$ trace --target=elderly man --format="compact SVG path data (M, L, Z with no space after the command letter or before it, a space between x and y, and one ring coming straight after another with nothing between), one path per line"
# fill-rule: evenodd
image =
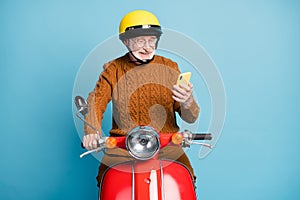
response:
M99 130L101 130L103 114L108 103L112 100L113 110L112 128L110 131L110 136L124 136L133 128L139 125L147 125L152 127L162 133L172 133L177 132L179 128L176 122L176 111L184 121L191 123L197 119L200 110L192 95L193 87L191 83L178 85L175 84L178 76L180 72L176 63L169 59L155 54L162 31L158 20L152 13L142 10L136 10L125 15L120 23L119 30L119 38L127 48L129 52L123 56L112 61L104 65L104 69L100 76L95 88L89 95L88 100L90 113L85 118ZM111 149L106 151L99 169L99 173L97 178L99 184L103 175L108 166L118 163L133 159L125 150L119 149ZM171 159L182 163L189 169L195 180L193 169L186 155L182 149L177 147L166 147L160 151L159 156L161 158ZM89 127L85 126L85 135L83 139L83 145L88 149L92 149L97 147L97 134Z

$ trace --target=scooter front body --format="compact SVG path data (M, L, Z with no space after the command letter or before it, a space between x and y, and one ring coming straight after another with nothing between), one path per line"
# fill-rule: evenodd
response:
M183 147L188 147L192 144L198 144L207 147L212 148L210 144L192 142L195 140L212 140L211 134L193 133L187 130L183 132L173 133L160 133L150 126L138 126L129 131L126 136L112 137L102 137L99 130L83 118L79 116L80 112L84 117L88 112L88 106L86 101L83 97L75 96L75 104L78 110L75 115L84 122L88 126L95 131L98 137L98 147L90 150L80 155L80 158L94 152L102 151L106 149L119 148L126 149L135 160L118 164L110 167L103 176L100 186L99 199L104 200L192 200L196 200L196 195L193 180L189 171L184 165L175 161L158 159L158 153L160 149L168 145L175 145Z
M177 162L168 160L160 160L152 159L145 161L134 161L118 164L108 169L104 175L100 189L100 199L103 200L177 200L195 200L196 196L192 178L188 169L183 165Z

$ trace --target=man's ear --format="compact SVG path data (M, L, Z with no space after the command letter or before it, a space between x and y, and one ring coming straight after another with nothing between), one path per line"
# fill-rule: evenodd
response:
M123 42L124 45L128 47L129 43L129 40L128 39L124 39Z
M129 52L130 50L131 52L129 45L129 39L125 39L122 41L124 45L125 45Z

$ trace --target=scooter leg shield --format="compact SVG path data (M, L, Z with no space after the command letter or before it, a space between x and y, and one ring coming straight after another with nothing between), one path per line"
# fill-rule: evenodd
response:
M162 163L163 188L164 199L167 200L196 200L196 195L193 180L191 175L187 167L180 163L172 161L169 161L163 160Z
M147 161L142 161L128 162L116 165L108 169L103 178L101 185L100 200L115 200L119 199L130 200L132 199L137 200L149 200L153 199L160 200L196 200L196 196L192 177L188 169L180 163L166 160L151 160Z
M132 173L133 167L132 162L127 162L125 163L119 164L107 169L106 173L105 173L101 182L99 195L99 199L104 200L118 200L122 199L127 200L131 200L132 198L132 184L133 186Z

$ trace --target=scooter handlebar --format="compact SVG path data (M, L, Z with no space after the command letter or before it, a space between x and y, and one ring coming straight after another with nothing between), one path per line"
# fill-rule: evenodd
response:
M212 140L212 134L210 133L195 133L191 134L192 136L192 140ZM162 140L168 140L164 142L168 143L170 139L170 136L173 134L168 134L164 136L168 136L165 138L167 139L162 139L165 137L162 137L163 135L161 135L161 141ZM117 146L126 146L124 145L120 145L120 142L122 143L122 142L126 141L124 140L126 139L121 137L117 139L119 142L118 141L119 145ZM82 142L81 141L81 146L84 150L85 148ZM122 140L120 141L118 140ZM124 141L122 141L123 139Z
M192 140L212 140L212 134L210 133L193 133L192 136Z

